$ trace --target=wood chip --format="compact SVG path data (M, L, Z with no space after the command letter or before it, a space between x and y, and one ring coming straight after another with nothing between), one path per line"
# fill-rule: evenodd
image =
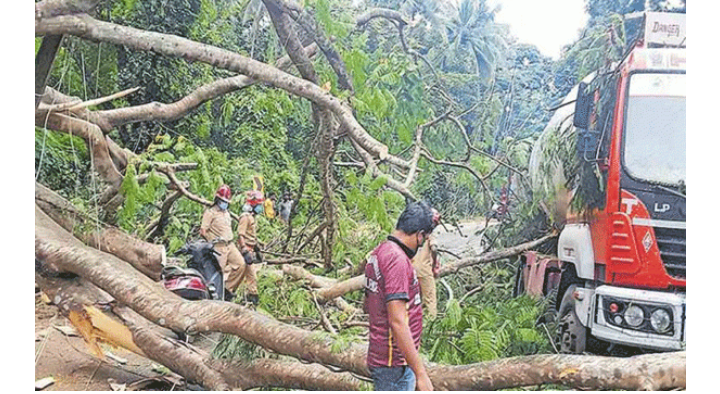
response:
M35 390L42 390L46 388L55 383L54 378L52 377L46 377L35 382Z

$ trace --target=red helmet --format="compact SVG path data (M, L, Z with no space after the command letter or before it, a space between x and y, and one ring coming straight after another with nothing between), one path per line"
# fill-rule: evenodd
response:
M260 204L264 201L264 198L263 193L257 190L251 190L246 193L247 197L247 203L253 207Z
M229 203L232 195L230 187L228 185L224 184L217 189L215 197Z

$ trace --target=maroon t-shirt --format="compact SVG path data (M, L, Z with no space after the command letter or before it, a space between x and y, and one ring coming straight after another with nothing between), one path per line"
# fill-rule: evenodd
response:
M365 270L365 308L369 316L369 345L367 355L367 363L369 367L382 366L400 366L408 365L393 336L388 317L386 302L399 299L405 300L409 319L408 323L416 349L419 349L422 330L422 309L419 283L411 260L403 249L395 241L387 240L380 244L369 256Z

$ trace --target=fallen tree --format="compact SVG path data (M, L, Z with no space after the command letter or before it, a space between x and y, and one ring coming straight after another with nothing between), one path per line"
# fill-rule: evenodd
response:
M308 59L312 56L312 45L302 48L290 19L295 19L316 42L349 93L353 93L348 75L320 25L311 21L291 2L270 0L264 2L289 57L275 67L221 48L172 35L151 32L99 20L87 14L98 1L49 0L36 3L35 30L47 47L37 59L40 66L35 93L45 92L41 100L36 100L35 125L83 137L88 145L93 169L109 187L102 199L111 215L123 197L118 194L126 165L135 155L117 145L106 133L120 125L147 120L166 121L180 118L205 102L256 83L265 83L312 102L318 144L311 146L319 165L326 217L323 257L327 266L334 229L332 161L335 139L347 138L362 161L355 162L376 178L385 177L385 185L414 200L410 187L422 156L434 163L471 169L467 165L434 159L422 145L422 130L446 119L455 119L450 111L417 128L410 161L389 153L388 147L369 134L356 118L350 101L335 96L320 86ZM214 390L262 387L335 390L356 390L368 387L358 377L368 378L365 343L348 343L334 335L302 329L234 303L211 301L185 301L154 282L165 259L165 247L136 239L115 227L88 216L40 184L36 184L35 233L36 282L84 336L94 353L101 357L100 341L123 347L162 364L192 381ZM133 92L133 88L105 97L83 101L45 87L47 71L61 37L68 35L190 61L197 61L240 74L199 87L174 103L148 103L133 107L91 111L88 106ZM430 377L437 389L454 390L498 389L552 383L578 388L655 389L685 388L685 353L618 358L553 355L529 356L461 366L427 365ZM220 360L173 339L173 332L192 334L214 332L229 334L261 347L283 359L265 358L249 362ZM312 281L313 285L328 291L321 299L333 299L343 310L340 287L357 288L362 276L341 283L287 267L283 272ZM157 227L168 214L173 201L181 195L206 206L210 202L190 192L174 175L174 168L155 166L176 188L163 206ZM465 267L508 256L500 254L452 263L441 275L449 275ZM360 26L377 17L393 19L403 28L406 19L396 14L375 11L357 20ZM285 71L291 62L300 72L301 78ZM419 53L407 47L400 28L401 42L407 53ZM482 175L472 173L484 186Z
M89 280L93 284L152 323L179 332L195 333L217 331L237 335L242 339L278 353L307 361L335 367L364 376L369 376L365 361L366 345L352 344L339 353L332 351L334 339L326 337L282 323L236 304L213 301L186 301L167 291L158 284L137 272L132 266L118 258L85 245L57 224L36 206L36 259L57 272L69 272ZM675 354L638 356L630 359L558 355L550 356L535 356L462 366L429 365L429 374L438 389L463 390L516 387L545 383L558 383L587 388L602 388L606 387L630 389L685 387L684 352ZM183 358L173 357L173 363L166 361L175 370L195 369L187 365L199 362L188 355L189 360L176 364ZM133 333L134 342L147 340L150 344L161 339L152 335L134 340L138 333ZM522 375L513 370L510 366L526 371L533 370ZM155 354L154 359L161 362L162 354ZM222 388L222 384L213 382L213 387ZM138 327L128 323L137 332L142 332ZM528 365L542 367L534 369ZM210 374L213 380L218 376Z

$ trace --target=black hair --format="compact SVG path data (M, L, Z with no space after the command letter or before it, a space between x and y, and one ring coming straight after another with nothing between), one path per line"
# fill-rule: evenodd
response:
M423 232L427 234L431 233L433 229L432 214L431 206L427 202L421 201L423 202L414 202L408 203L405 209L399 217L395 228L402 231L407 234L414 234L419 232Z

